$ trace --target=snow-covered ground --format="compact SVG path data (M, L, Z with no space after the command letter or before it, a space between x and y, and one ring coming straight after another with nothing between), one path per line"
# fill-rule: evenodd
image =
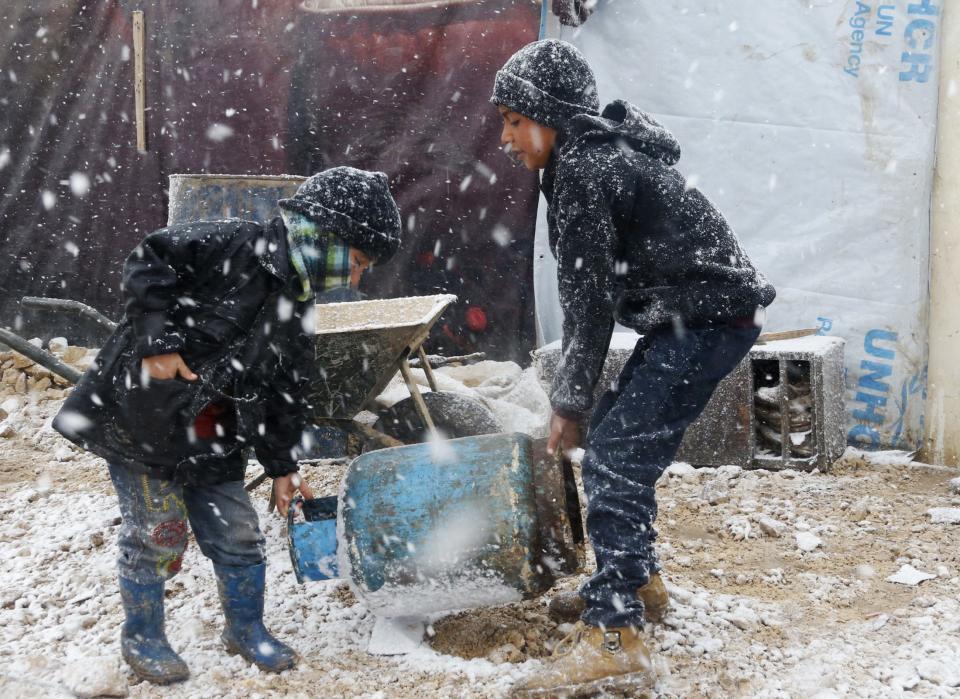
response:
M674 602L664 625L648 628L650 643L661 657L661 697L835 697L958 696L960 689L960 529L955 524L960 502L952 470L915 464L903 454L870 455L849 451L829 474L700 469L674 464L660 483L659 550ZM266 513L267 490L263 486L254 496L269 546L267 624L304 656L298 668L278 676L267 675L222 651L218 638L221 620L211 566L192 545L182 571L167 587L167 633L194 673L188 682L161 690L134 679L118 661L121 612L113 568L119 514L103 463L69 446L48 427L62 394L55 387L24 393L4 382L0 402L8 414L0 443L0 697L55 696L96 689L93 681L131 696L202 697L313 696L376 697L502 697L517 679L534 670L565 631L548 618L545 598L499 608L467 611L433 622L429 644L407 656L372 656L365 653L374 619L339 582L296 584L285 547L283 521ZM476 367L441 369L441 387L481 396L508 428L543 434L547 402L531 371L490 361ZM305 476L324 494L335 494L342 467L320 464L305 467ZM885 580L893 575L908 581L928 577L914 586ZM563 580L558 587L572 590L583 577Z

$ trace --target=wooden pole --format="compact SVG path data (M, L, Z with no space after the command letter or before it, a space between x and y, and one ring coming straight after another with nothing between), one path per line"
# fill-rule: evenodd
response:
M414 381L407 361L407 357L405 356L398 360L398 366L412 398L415 409L422 421L425 427L429 432L434 433L436 429L428 409L415 381Z
M134 81L135 95L135 113L137 148L139 152L144 153L147 149L146 135L144 46L144 11L133 11L133 20L134 65L135 73Z

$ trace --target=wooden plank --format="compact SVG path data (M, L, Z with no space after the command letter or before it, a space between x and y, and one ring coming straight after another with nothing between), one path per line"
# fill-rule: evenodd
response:
M438 390L436 380L430 363L424 350L421 344L417 352L420 359L425 376L432 391L437 392Z
M145 36L144 27L144 11L133 11L134 68L135 72L134 80L135 98L135 114L137 149L142 153L147 151L146 133L145 96L144 40Z
M803 337L814 336L818 334L819 328L802 329L778 332L764 333L758 337L756 344L764 344L771 342L793 339L797 339Z
M407 361L407 357L403 356L398 362L399 369L413 400L415 408L424 425L431 433L435 433L436 429L422 396L417 385L413 379L410 368Z

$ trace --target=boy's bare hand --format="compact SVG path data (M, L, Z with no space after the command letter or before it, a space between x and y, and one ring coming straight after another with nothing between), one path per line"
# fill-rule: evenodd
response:
M284 476L275 478L273 482L274 496L279 513L282 517L286 517L290 503L298 489L305 499L313 499L314 495L311 488L302 478L299 473L295 472Z
M551 418L550 425L550 433L547 448L549 454L554 454L558 446L564 451L580 447L581 437L580 424L575 420L568 419L554 413Z
M199 378L186 364L179 353L169 353L171 354L156 355L142 359L142 367L151 379L160 380L168 380L180 376L189 381L194 381Z

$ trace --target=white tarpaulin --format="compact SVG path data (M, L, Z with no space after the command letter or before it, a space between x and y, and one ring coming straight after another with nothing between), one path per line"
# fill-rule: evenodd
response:
M915 448L921 443L926 373L930 194L935 150L938 38L942 1L870 3L830 0L758 3L752 0L677 1L601 0L594 15L580 29L562 28L558 36L581 47L597 73L601 103L624 97L650 112L676 134L684 150L678 168L720 208L736 230L751 257L778 289L778 298L770 310L766 331L811 327L846 339L848 437L853 444ZM545 343L560 337L559 310L541 211L536 262L539 327Z

